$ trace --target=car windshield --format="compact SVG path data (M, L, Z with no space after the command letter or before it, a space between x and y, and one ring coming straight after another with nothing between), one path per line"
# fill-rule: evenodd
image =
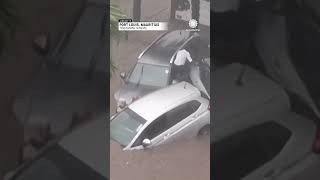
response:
M129 77L127 81L127 82L136 84L141 85L153 86L158 87L163 87L167 85L169 74L169 67L163 66L153 65L147 64L137 63Z
M94 170L72 155L58 145L54 145L50 150L46 152L38 159L34 161L28 166L17 173L11 180L31 180L29 179L36 180L66 180L85 179L106 180L106 178L101 175Z
M132 140L139 131L141 127L145 124L146 121L141 117L128 108L127 109L121 112L116 116L114 118L111 122L110 129L111 138L119 143L124 146L127 146Z

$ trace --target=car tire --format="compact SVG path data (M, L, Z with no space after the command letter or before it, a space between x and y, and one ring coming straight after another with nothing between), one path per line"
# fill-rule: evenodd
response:
M210 125L206 125L200 129L198 133L199 138L200 137L205 136L210 136Z

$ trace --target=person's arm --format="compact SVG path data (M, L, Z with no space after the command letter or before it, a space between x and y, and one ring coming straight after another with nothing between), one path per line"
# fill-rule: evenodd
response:
M186 52L186 56L189 62L191 63L192 61L192 59L190 54L187 50Z

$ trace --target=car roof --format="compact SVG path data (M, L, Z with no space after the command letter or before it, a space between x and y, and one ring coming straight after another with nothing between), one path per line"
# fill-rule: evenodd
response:
M105 177L109 177L108 166L107 162L104 158L109 154L109 150L107 145L109 137L107 132L106 134L106 130L108 127L108 120L107 120L109 116L107 114L104 116L102 116L96 120L84 125L83 127L80 127L64 137L61 140L58 144L64 149L91 168L96 171L101 175Z
M156 119L158 117L168 110L175 106L183 103L195 97L200 96L200 91L194 86L187 82L182 82L175 84L159 90L153 92L145 96L129 105L129 109L133 110L136 113L148 121Z
M170 61L172 57L179 48L181 46L191 37L192 37L192 33L188 31L184 30L174 30L176 31L171 31L163 34L156 39L153 43L142 52L140 57L138 60L139 63L153 64L158 65L170 66Z

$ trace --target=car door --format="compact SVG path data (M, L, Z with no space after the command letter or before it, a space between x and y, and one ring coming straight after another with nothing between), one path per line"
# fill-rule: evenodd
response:
M142 131L137 137L132 144L130 148L131 150L136 149L143 149L142 143L144 139L148 139L151 140L151 146L146 148L149 148L155 146L156 143L155 138L156 138L162 134L163 132L167 130L167 121L166 116L165 114L161 116L154 120L148 125Z
M162 144L171 142L175 137L179 137L184 134L188 132L179 132L179 134L175 133L175 132L180 130L184 125L194 119L192 116L196 111L200 105L200 103L195 101L190 102L186 103L174 108L168 112L159 117L147 126L136 139L132 145L131 144L131 149L142 149L142 141L145 139L151 139L151 144L148 148L154 147Z
M199 120L200 116L200 108L201 104L200 102L196 100L192 100L175 108L167 113L166 112L168 130L163 133L163 134L159 136L159 144L169 143L173 141L189 138L198 133L199 132L197 132L199 128L196 122L195 121Z

